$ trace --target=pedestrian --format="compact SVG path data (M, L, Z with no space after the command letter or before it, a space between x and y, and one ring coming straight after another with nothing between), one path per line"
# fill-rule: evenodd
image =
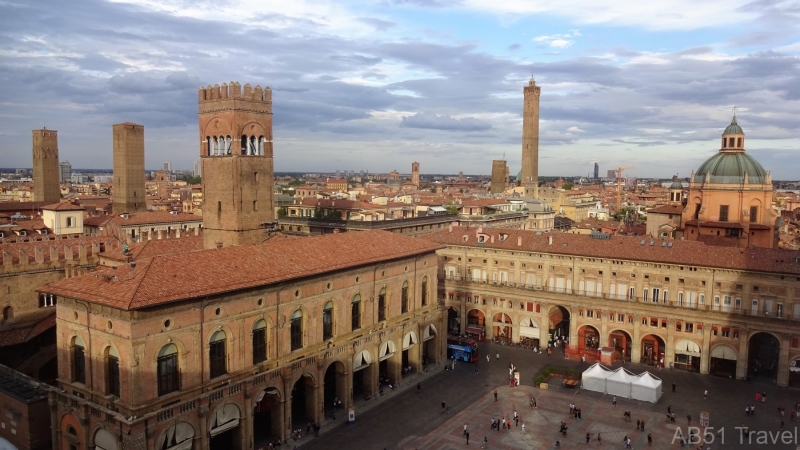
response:
M643 419L641 422L641 431L644 431L645 426L645 422Z
M640 427L640 421L641 420L637 419L637 431Z
M651 446L652 444L652 437L651 433L648 433L647 439L648 441L648 445Z
M525 424L523 423L521 427L521 433L524 434L525 434Z
M463 428L463 431L462 436L465 436L467 433L467 425L465 424Z
M487 363L490 362L490 357L488 353L486 356Z
M587 432L586 435L586 444L588 445L590 441L590 433Z
M623 439L622 441L624 448L627 448L627 444L628 436L626 435Z
M518 424L519 418L518 413L515 409L514 412L514 414L515 426L519 426L519 422Z
M708 391L706 390L704 390L704 400L707 399Z
M533 409L534 405L534 397L531 397L530 402L530 409Z
M474 372L477 376L478 372L478 368L477 361L474 366Z
M602 440L601 435L599 432L597 437L598 445L602 445Z
M674 423L675 421L675 413L673 413L675 412L671 413L671 422Z
M469 442L469 436L470 436L468 432L466 434L466 443L468 446Z
M441 403L443 413L444 411L445 413L446 408L446 404L443 400Z
M615 406L617 405L616 397L614 396L612 400L612 405Z
M486 448L488 443L488 439L487 436L484 436L483 444L481 448Z
M687 421L690 426L691 423L691 414L688 414L687 417Z
M418 383L417 386L417 392L420 393L421 391L421 383Z
M537 409L537 403L535 398L532 398L533 402L533 408L536 409Z
M496 359L499 360L499 353L496 353Z
M577 411L577 416L578 420L579 420L583 419L581 417L581 410L579 407Z
M668 410L667 414L669 415L671 412L671 405L668 406Z
M497 390L495 390L494 393L494 398L495 402L497 402L498 396Z
M780 427L780 428L778 429L783 430L784 426L784 420L782 419L781 418Z
M631 443L631 439L629 438L627 438L626 444L626 448L628 449L632 449Z
M676 391L676 383L673 382L672 385L672 392L675 393Z
M495 427L495 419L493 418L491 418L491 429L493 430Z

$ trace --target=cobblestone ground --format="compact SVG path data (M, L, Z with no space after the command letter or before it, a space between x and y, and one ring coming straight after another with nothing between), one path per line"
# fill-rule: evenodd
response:
M709 411L714 441L704 444L702 449L797 449L800 422L790 422L788 410L800 400L800 391L793 388L780 388L768 383L748 383L719 377L667 370L653 372L651 367L627 364L626 368L637 374L649 370L664 381L663 396L654 404L618 398L617 407L612 406L610 396L574 389L557 388L545 391L531 387L533 375L548 363L582 371L590 364L566 360L555 354L550 357L519 348L482 344L478 375L470 364L456 363L456 371L440 371L404 381L400 391L376 401L356 403L357 423L326 423L320 438L305 438L297 443L304 449L427 449L480 448L485 435L488 439L488 448L499 449L612 448L623 449L622 438L629 435L633 449L647 448L647 434L652 433L654 449L681 448L679 439L672 440L678 430L688 437L687 414L692 414L692 424L697 427L700 411ZM514 425L510 431L490 431L490 418L512 417L515 407L526 426L526 434ZM514 390L507 385L509 362L513 362L521 372L522 385ZM576 420L568 414L571 401L582 409L582 420ZM746 425L753 432L751 441L743 440L736 427ZM755 404L754 396L757 391L767 393L768 402ZM676 423L668 423L665 417L668 406L676 413ZM756 416L746 416L743 411L746 404L756 405ZM536 396L538 409L531 411L528 406L530 395ZM568 424L567 437L558 433L561 420ZM463 434L464 423L468 425L471 440L468 447ZM635 431L637 419L645 421L645 432ZM451 405L450 413L442 413L441 401ZM624 422L622 413L631 410L631 423ZM787 408L786 416L781 418L777 411L778 405ZM779 435L781 419L788 434ZM417 381L422 383L422 393L415 392ZM590 446L584 444L587 431L591 436ZM602 445L598 445L596 433L601 433ZM703 390L709 390L708 400L703 398ZM494 402L493 391L498 391L498 402ZM673 381L676 385L676 393L670 392ZM491 354L491 361L487 363L485 356ZM684 448L698 449L699 444Z

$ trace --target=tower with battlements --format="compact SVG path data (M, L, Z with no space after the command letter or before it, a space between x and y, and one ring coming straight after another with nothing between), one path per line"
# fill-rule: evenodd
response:
M523 129L522 138L522 153L521 184L524 186L526 195L536 197L538 192L538 158L539 136L539 113L540 87L536 85L532 76L528 85L524 87Z
M113 183L112 210L116 214L146 211L145 195L146 197L144 166L144 126L128 122L113 125Z
M268 237L267 230L274 219L273 200L272 93L271 88L251 87L248 83L242 87L238 82L199 88L199 114L200 154L202 165L204 246L208 249L257 243Z
M57 131L53 130L42 129L32 131L32 144L34 191L34 201L49 204L60 202L60 168L58 154Z

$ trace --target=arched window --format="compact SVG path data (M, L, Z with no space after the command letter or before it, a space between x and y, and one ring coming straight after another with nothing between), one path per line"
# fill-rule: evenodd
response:
M72 381L81 383L85 383L85 346L84 342L81 338L77 336L73 338L72 347Z
M207 155L210 156L212 155L212 149L213 151L212 144L212 140L210 136L208 136L206 137L207 145Z
M106 388L107 394L117 396L115 397L120 397L120 375L119 354L113 347L109 347L106 351Z
M426 275L422 280L421 289L421 306L423 307L427 306L428 292L428 279Z
M225 146L224 146L222 154L227 155L231 155L231 136L227 135L225 139Z
M326 340L333 338L333 301L328 301L325 305L323 311L323 339Z
M408 282L404 282L401 289L401 313L407 313L409 310L409 289Z
M158 395L162 396L180 389L180 385L178 359L178 348L173 344L168 344L161 348L158 355L157 363Z
M303 348L303 316L302 311L298 309L292 314L291 319L291 325L290 329L291 337L291 350L293 351Z
M13 307L9 306L6 306L3 310L3 320L4 322L12 320L14 317L14 312Z
M241 155L247 155L248 141L248 139L247 135L242 135L241 140Z
M384 287L380 292L378 298L378 321L386 321L386 290Z
M256 321L253 327L252 339L253 353L253 364L257 364L266 360L267 358L267 346L266 323L262 318L261 320Z
M222 331L217 331L211 336L209 350L210 372L210 378L212 379L225 374L227 372L226 361L226 334Z
M361 298L359 294L356 294L352 299L351 305L352 321L352 330L354 331L361 328Z
M264 151L265 139L262 135L258 139L258 155L264 155Z

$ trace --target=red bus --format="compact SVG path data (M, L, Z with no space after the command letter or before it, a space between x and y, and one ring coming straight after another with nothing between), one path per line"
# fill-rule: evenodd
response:
M449 361L453 357L457 360L468 362L478 362L478 348L477 341L471 338L451 336L447 340L447 356Z

